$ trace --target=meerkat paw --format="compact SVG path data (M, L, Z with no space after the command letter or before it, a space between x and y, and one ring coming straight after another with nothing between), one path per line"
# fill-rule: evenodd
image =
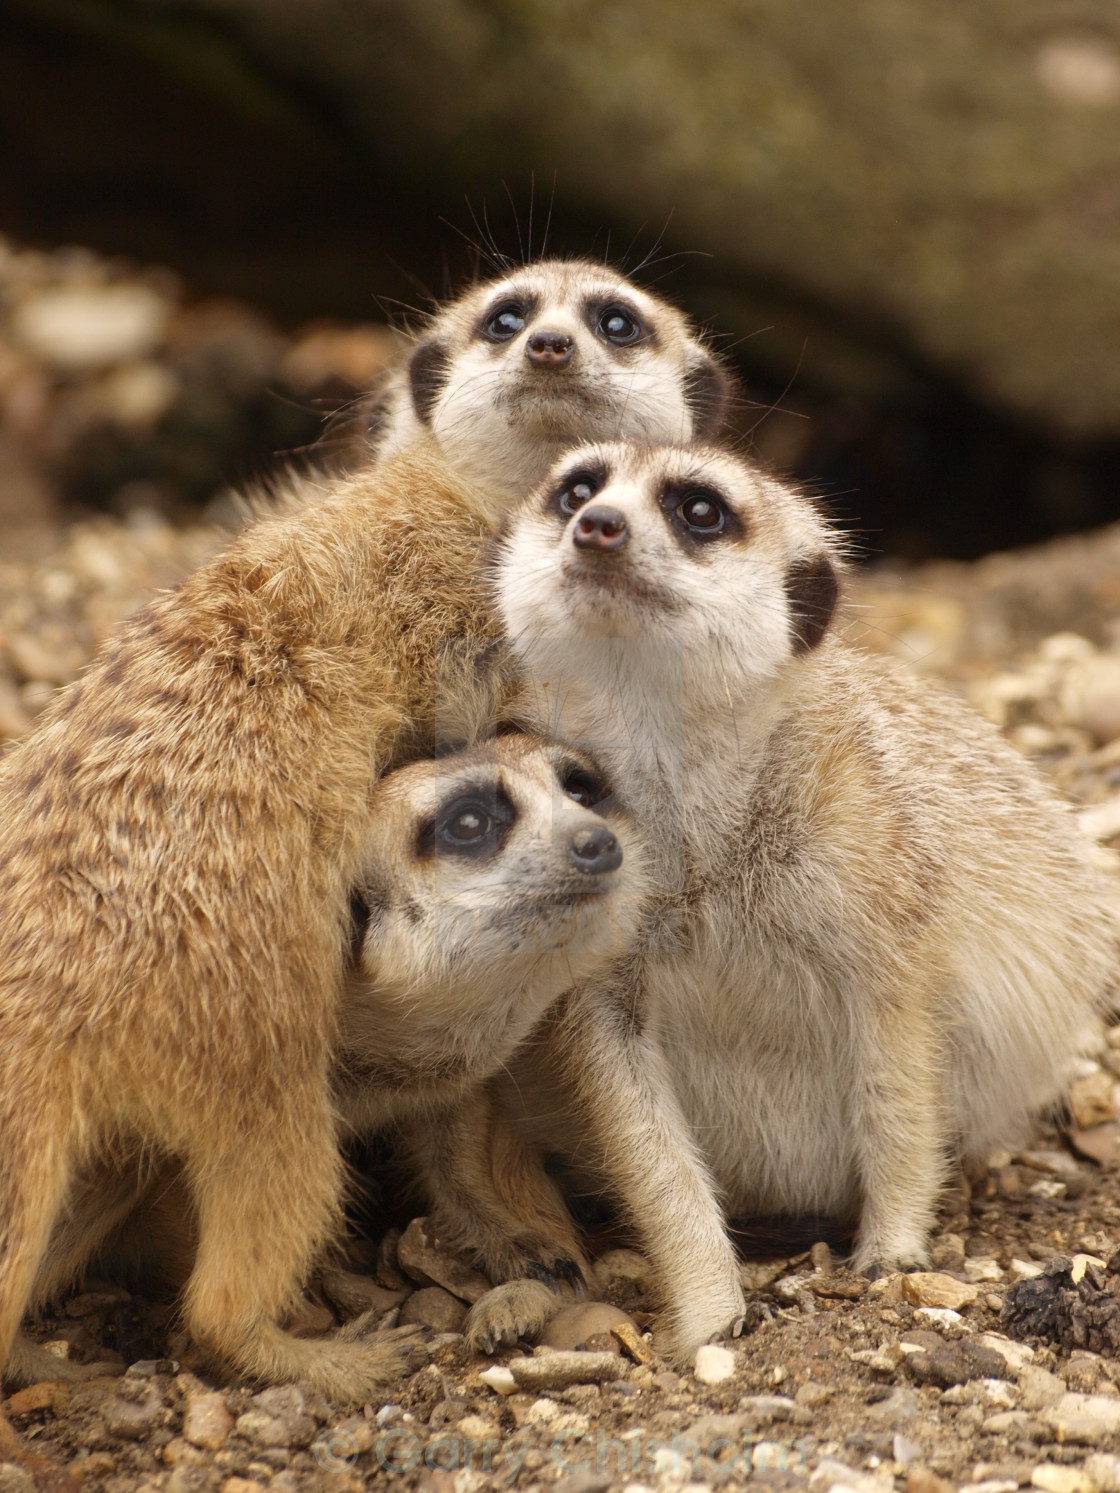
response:
M419 1329L409 1328L379 1330L376 1326L376 1313L368 1312L326 1338L296 1339L270 1323L259 1331L250 1350L239 1356L238 1366L249 1378L269 1383L305 1380L338 1406L361 1405L378 1396L388 1386L414 1373L426 1360L428 1354Z
M696 1295L670 1313L654 1328L654 1344L657 1351L668 1360L682 1367L690 1365L696 1350L705 1344L736 1338L755 1325L753 1306L748 1306L737 1275L727 1283L727 1290L712 1294L711 1299L704 1301Z
M542 1280L531 1277L502 1284L483 1295L472 1307L466 1319L464 1331L468 1345L473 1351L491 1355L502 1349L535 1339L563 1306L564 1300Z
M44 1347L27 1338L21 1333L15 1338L3 1376L4 1383L19 1387L41 1382L55 1382L78 1383L99 1377L120 1377L125 1371L124 1365L119 1361L78 1364L59 1357Z
M890 1241L865 1236L861 1230L851 1260L851 1268L873 1281L888 1273L928 1269L929 1256L926 1238L920 1235L907 1234Z

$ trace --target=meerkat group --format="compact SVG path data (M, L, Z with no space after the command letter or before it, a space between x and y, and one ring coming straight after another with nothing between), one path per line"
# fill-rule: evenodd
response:
M958 705L918 680L844 646L833 624L843 562L834 536L805 498L713 446L727 391L718 363L678 311L605 268L577 261L533 264L478 287L438 314L386 391L380 451L356 477L295 489L291 503L132 621L0 767L0 1362L14 1381L42 1367L18 1332L23 1315L76 1273L128 1203L138 1156L165 1155L181 1166L198 1224L184 1315L194 1339L217 1360L256 1379L306 1378L340 1401L361 1401L398 1369L408 1338L295 1340L278 1325L302 1279L334 1237L342 1192L339 1134L397 1122L429 1187L441 1229L508 1286L474 1309L472 1340L493 1346L540 1320L542 1280L581 1276L583 1245L541 1157L548 1149L618 1192L654 1267L676 1358L735 1326L745 1303L722 1209L830 1213L855 1225L860 1269L921 1264L950 1148L976 1154L1051 1097L1113 977L1111 899L1061 807L1022 759ZM128 1178L101 1210L89 1176ZM501 721L535 733L479 747Z
M296 1339L278 1325L305 1276L337 1232L342 1186L335 1066L355 896L398 799L377 790L384 773L449 746L470 747L502 718L510 689L479 558L511 500L509 489L475 482L444 453L429 338L403 373L417 424L357 476L322 485L294 480L275 513L253 524L223 553L131 619L0 766L0 1372L12 1383L44 1367L19 1332L22 1316L83 1266L142 1189L142 1173L164 1158L181 1169L198 1233L183 1311L191 1336L216 1361L259 1380L306 1379L339 1401L360 1402L397 1370L407 1343ZM512 404L508 446L531 466L542 426L571 442L598 399L611 401L610 428L676 440L694 431L691 380L709 357L680 315L605 270L571 264L558 297L541 296L532 269L477 302L473 338L504 357L498 320L517 308L529 338L548 333L555 357L525 357L480 399ZM525 969L507 952L511 989L465 985L445 1027L435 1020L401 1065L418 1086L472 1052L480 1063L478 997L500 1062L503 1025L516 1033L553 989L565 958L575 973L603 939L573 917L554 920ZM661 307L660 379L611 381L583 333L613 308L638 324ZM434 946L401 1000L445 999L448 972ZM456 426L454 452L470 453L471 435ZM395 405L394 432L414 418ZM540 891L527 882L525 908Z

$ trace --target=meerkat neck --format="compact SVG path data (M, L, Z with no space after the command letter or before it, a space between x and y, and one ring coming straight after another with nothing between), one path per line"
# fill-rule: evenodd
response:
M528 668L534 713L549 734L583 745L601 761L610 779L640 822L702 851L700 826L713 822L713 806L748 802L762 765L771 733L787 710L783 681L760 680L757 689L746 693L740 683L732 690L716 660L675 650L668 638L575 639L557 644L535 640L520 647Z

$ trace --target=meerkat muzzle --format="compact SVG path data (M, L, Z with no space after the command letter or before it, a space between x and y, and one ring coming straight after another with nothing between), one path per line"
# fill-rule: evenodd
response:
M606 825L579 830L572 838L570 855L573 866L583 874L598 875L616 870L622 865L623 853L616 837Z
M613 551L621 548L628 542L629 530L625 517L618 509L601 505L586 510L579 515L572 534L573 542L577 547L602 551Z

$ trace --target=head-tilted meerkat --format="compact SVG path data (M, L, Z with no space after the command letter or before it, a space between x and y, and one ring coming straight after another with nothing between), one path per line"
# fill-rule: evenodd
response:
M519 498L543 477L552 461L573 444L588 439L686 441L712 435L722 422L728 378L681 312L606 266L583 260L542 260L477 286L439 311L386 392L385 450L407 444L424 430L434 436L446 460L470 478Z
M344 1113L356 1129L370 1128L415 1101L445 1102L501 1066L556 996L627 948L635 935L642 887L641 854L634 830L619 812L604 818L593 808L608 797L600 772L584 754L528 736L509 733L474 749L402 768L379 784L366 868L354 898L354 961L343 1006L340 1046Z

